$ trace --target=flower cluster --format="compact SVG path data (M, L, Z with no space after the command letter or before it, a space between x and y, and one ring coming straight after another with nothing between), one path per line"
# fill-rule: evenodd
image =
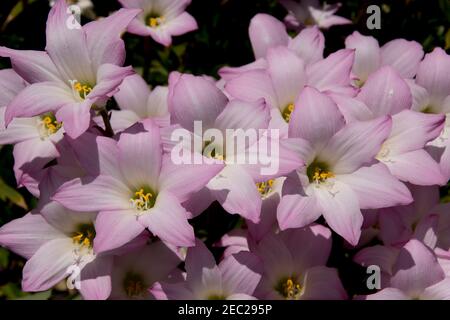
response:
M206 76L171 72L167 87L150 88L131 66L124 66L125 48L121 35L124 31L151 38L168 47L173 37L197 29L196 20L185 11L190 0L120 0L123 8L107 17L76 28L67 27L68 9L65 0L55 2L48 16L45 51L19 51L0 46L0 56L11 59L12 69L0 70L0 144L14 144L14 171L18 186L24 187L39 200L36 209L0 228L0 245L26 258L22 285L24 291L45 291L68 277L86 299L450 299L450 206L440 202L439 190L450 178L450 56L438 47L426 55L419 43L398 38L381 46L375 38L355 32L345 39L345 48L324 57L325 39L320 29L350 22L334 14L338 7L319 9L315 1L282 1L290 12L285 22L300 30L294 38L287 33L286 24L269 15L260 13L250 21L249 34L256 61L242 66L219 69L220 81ZM355 265L379 267L380 283L364 293L350 295L339 271L329 263L332 246L350 250ZM212 244L214 256L190 221L201 214L215 201L228 213L238 215L239 225ZM271 150L270 160L277 160L275 170L265 170L264 155L258 145ZM229 129L244 139L236 147L229 139ZM114 100L121 110L109 110L107 102ZM213 135L198 133L198 124Z

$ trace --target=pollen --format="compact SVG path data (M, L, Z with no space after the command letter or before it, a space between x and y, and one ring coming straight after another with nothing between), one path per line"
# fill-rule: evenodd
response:
M282 116L285 121L289 123L291 118L292 112L294 111L295 107L296 106L292 103L285 107L284 110L282 112Z
M313 180L317 182L323 182L329 178L333 178L334 176L335 175L331 172L327 171L323 171L319 168L316 168L314 173L313 176Z
M156 194L149 188L145 187L140 189L134 193L133 197L130 198L130 201L135 209L139 211L145 211L151 209L154 205L156 201Z
M302 293L302 288L300 284L295 280L295 278L290 277L281 281L279 284L276 289L286 300L298 300L300 297Z
M335 177L334 173L331 171L326 163L315 160L308 166L307 171L307 175L309 179L310 183L317 183L317 184L326 182L328 179L333 178Z
M164 16L161 16L157 17L149 17L148 20L148 25L152 28L156 28L160 26L165 21L165 17Z
M271 179L269 180L257 183L256 184L257 189L258 191L261 195L263 197L267 196L272 190L273 189L274 181L275 180Z
M57 121L55 116L51 113L47 113L47 114L41 116L40 119L39 124L39 128L41 135L42 138L46 138L58 132L59 130L62 126L62 122Z
M93 241L95 237L96 233L93 224L82 224L78 226L77 231L74 232L72 236L73 243L80 246L81 247L89 249L92 249L93 245Z
M85 100L86 98L92 90L92 86L91 86L87 84L83 84L78 81L74 81L72 85L74 91L79 95L81 99Z

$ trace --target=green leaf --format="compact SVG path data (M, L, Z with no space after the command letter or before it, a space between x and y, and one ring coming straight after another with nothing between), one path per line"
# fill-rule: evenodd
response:
M3 31L7 26L10 22L11 22L18 16L22 13L26 6L27 5L31 4L37 0L30 0L26 1L18 0L16 4L11 10L2 26L1 30ZM25 3L25 7L24 5Z
M450 28L449 28L446 33L445 38L445 50L449 49L450 47Z
M18 300L47 300L51 297L52 291L53 290L49 290L47 291L41 292L33 294L29 294L22 297L15 299Z
M0 198L3 202L8 200L12 202L14 204L26 210L28 209L27 205L22 195L17 191L11 187L9 186L0 178Z
M9 251L5 249L1 248L0 249L0 269L4 269L8 266L9 256Z

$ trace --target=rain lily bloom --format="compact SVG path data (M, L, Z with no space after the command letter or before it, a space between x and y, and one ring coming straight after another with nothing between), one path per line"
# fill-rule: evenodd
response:
M438 247L444 250L450 249L450 241L447 235L450 224L450 220L448 216L450 205L439 203L439 188L436 186L426 187L410 185L409 187L414 200L410 205L381 209L379 211L377 220L379 228L379 232L378 237L382 240L385 245L396 246L401 246L412 238L418 239L428 246L432 249Z
M210 79L186 74L172 73L169 82L169 109L171 113L173 122L188 132L184 134L192 139L194 146L184 146L191 149L195 148L193 152L204 155L218 163L222 163L226 166L217 176L208 183L207 188L197 197L192 198L190 203L186 204L192 214L200 212L216 200L220 202L224 209L233 214L236 213L257 224L260 219L262 200L255 183L266 182L271 179L285 175L302 165L302 160L293 152L280 144L278 154L271 154L271 159L278 163L278 167L271 173L264 173L264 165L260 159L268 155L269 151L274 152L273 145L278 147L279 141L267 131L270 117L269 111L265 103L262 99L252 102L246 102L238 100L229 101ZM224 138L211 144L211 138L194 131L194 121L201 121L202 130L213 129L220 133ZM226 148L227 144L232 145L230 141L226 141L228 137L226 130L239 130L235 132L238 138L234 148ZM247 132L254 133L254 137L240 139L239 135ZM260 148L263 137L267 148ZM250 157L257 158L255 162L251 163ZM239 146L239 140L246 142ZM269 135L260 134L261 130ZM245 159L241 164L238 159ZM196 140L201 142L195 144Z
M448 179L442 174L438 163L424 149L426 144L436 139L440 134L444 126L445 116L438 114L425 114L410 109L412 105L412 97L408 85L394 68L389 66L385 66L371 74L356 98L364 103L371 112L371 118L387 115L392 115L392 129L389 136L376 156L377 160L385 164L393 175L401 180L420 185L444 185Z
M195 247L188 248L185 264L186 272L186 277L185 281L174 283L159 282L150 291L157 299L162 300L168 299L173 300L238 300L254 299L253 293L261 278L261 274L260 261L257 256L249 252L242 252L229 256L224 259L217 265L212 254L201 241L197 240Z
M323 59L323 53L325 45L325 40L323 35L317 27L310 27L306 28L293 38L290 37L284 24L273 16L266 14L257 14L252 18L249 28L249 36L255 59L255 61L246 65L239 67L224 67L219 70L220 75L224 80L229 80L243 72L256 69L266 69L267 65L266 56L269 49L274 47L283 46L288 48L304 61L306 65L311 64Z
M313 225L302 229L288 230L275 235L268 233L260 242L255 251L262 261L264 272L260 283L256 289L255 296L260 299L284 299L289 300L330 299L335 300L346 299L347 295L341 283L336 269L325 267L331 250L331 231L327 228L320 225ZM299 244L303 245L299 251Z
M298 99L289 126L289 136L296 139L296 149L305 161L307 165L288 177L283 187L283 196L278 207L277 217L281 229L304 227L314 221L322 214L330 227L352 245L356 245L360 237L363 218L360 209L371 209L408 204L413 200L407 187L390 174L384 164L376 162L375 157L384 142L390 134L392 122L390 117L386 116L367 121L355 121L346 125L342 115L334 102L325 95L312 88L306 87Z
M301 28L308 25L317 25L321 28L326 29L336 25L352 24L351 20L335 15L341 4L339 3L332 5L324 4L322 8L318 0L280 0L280 2L289 12L285 19L286 23L290 26L296 28Z
M120 132L131 126L137 122L150 118L161 127L170 125L170 115L168 111L167 101L168 95L168 88L159 86L155 87L152 91L142 77L136 74L125 78L114 97L120 107L120 111L112 110L110 122L114 132Z
M94 226L96 214L72 212L55 203L53 203L45 208L43 215L32 212L21 218L14 220L0 228L0 244L18 254L28 259L23 271L23 278L22 287L24 291L43 291L49 289L70 275L69 267L76 267L80 270L93 261L103 264L113 263L105 257L98 260L93 250L93 241L96 235ZM81 277L81 285L83 288L83 281Z
M133 73L132 67L120 67L125 59L125 49L120 34L134 17L138 14L140 10L128 10L124 9L104 19L92 22L82 27L78 25L69 25L68 21L75 18L67 13L68 9L65 0L59 0L50 11L47 23L47 44L45 52L37 51L21 51L0 47L0 56L10 58L15 71L30 84L16 96L14 100L7 106L4 123L8 126L14 118L39 116L52 112L58 122L62 122L66 133L73 138L78 137L89 128L91 117L91 109L101 109L109 98L116 92L117 88L125 77Z
M388 42L381 47L376 39L370 36L365 36L356 31L346 38L345 43L346 48L351 49L355 49L355 59L352 72L357 78L356 84L361 87L371 74L383 66L388 65L392 67L404 78L412 79L415 75L418 69L419 64L423 57L424 53L421 45L415 41L408 41L404 39L396 39Z
M276 47L268 50L267 57L268 70L253 70L245 72L227 82L224 89L230 96L247 101L254 101L263 97L272 109L271 127L279 128L283 136L287 135L288 125L298 97L302 89L307 85L326 93L332 93L354 95L354 89L351 85L350 73L353 62L354 50L339 50L326 58L308 66L292 51L284 47Z
M429 143L430 149L435 149L443 173L446 178L450 180L450 141L449 137L450 127L450 77L447 71L450 67L450 57L442 48L435 48L432 52L427 54L424 59L420 64L417 73L415 84L410 83L413 96L414 97L412 109L421 112L426 113L446 115L445 127L442 131L440 136L433 141Z
M224 167L220 164L204 165L178 165L173 163L169 156L163 158L159 128L150 121L133 126L129 131L121 134L118 142L104 137L97 138L100 175L74 179L62 185L52 199L73 210L82 211L94 210L99 211L96 224L97 236L94 242L95 252L101 252L119 247L129 242L147 228L164 241L177 246L194 246L194 237L193 228L188 224L186 211L179 203L188 199L190 194L202 188Z
M434 253L425 245L418 240L412 239L401 248L397 250L393 250L379 246L376 250L370 248L366 248L355 257L356 261L363 265L379 265L388 277L388 284L380 291L374 294L363 296L357 298L371 300L384 300L388 299L399 300L446 300L450 299L450 278L446 278L444 271Z
M155 299L148 290L158 281L164 281L177 266L181 261L177 255L161 241L157 241L128 251L121 255L114 256L114 262L110 272L109 299L116 300L144 300Z
M178 36L198 29L197 23L191 15L185 11L186 7L190 4L191 0L118 0L124 8L142 9L142 11L131 23L128 27L128 32L142 36L150 36L155 41L165 46L170 46L172 42L172 36Z
M62 139L64 130L63 131L61 123L57 122L53 113L48 113L35 117L14 119L6 129L4 119L7 105L26 87L26 82L11 69L0 70L0 145L13 144L14 148L13 154L15 159L14 166L15 175L18 186L25 186L32 193L38 197L39 193L36 186L38 182L33 177L51 160L59 156L56 144Z

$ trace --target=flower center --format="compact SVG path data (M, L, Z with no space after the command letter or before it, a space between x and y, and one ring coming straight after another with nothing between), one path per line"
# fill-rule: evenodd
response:
M428 105L422 109L421 112L427 114L435 114L439 112L435 112L435 110L433 106L432 105Z
M148 15L146 21L147 21L147 25L151 27L152 28L156 28L160 26L165 21L165 17L157 14L152 13Z
M85 248L90 249L94 248L93 247L93 241L96 235L96 233L95 228L93 224L81 224L77 227L77 231L74 232L72 236L73 243Z
M222 149L218 146L213 145L212 142L213 141L207 141L206 140L205 145L202 151L202 154L206 157L223 161L225 160L225 156Z
M300 284L294 279L296 278L289 277L286 279L281 280L279 284L276 288L276 289L285 299L290 300L298 300L300 297L302 292L302 288Z
M146 293L147 287L145 283L144 279L140 274L132 272L128 272L125 277L123 282L123 286L127 296L130 298L134 298L143 296Z
M282 116L285 121L289 123L289 122L291 118L292 112L294 111L295 107L296 106L292 103L287 106L286 106L282 112Z
M327 179L335 177L334 173L330 171L327 164L319 161L314 160L313 163L308 166L307 171L307 175L309 179L310 183L324 183Z
M62 126L62 122L58 122L55 117L53 113L49 113L42 115L40 118L39 124L41 135L41 137L46 138L54 134L59 131L59 130Z
M269 180L257 183L256 184L257 189L258 191L261 195L263 197L267 196L272 190L274 182L273 178Z
M224 295L220 294L212 294L208 296L207 300L226 300L226 297Z
M138 189L130 199L130 201L135 209L139 211L145 211L150 209L155 205L156 199L156 193L148 187L143 187L139 189Z
M85 83L82 83L78 81L71 81L72 87L72 89L76 95L77 94L82 100L85 100L94 87L90 85Z

